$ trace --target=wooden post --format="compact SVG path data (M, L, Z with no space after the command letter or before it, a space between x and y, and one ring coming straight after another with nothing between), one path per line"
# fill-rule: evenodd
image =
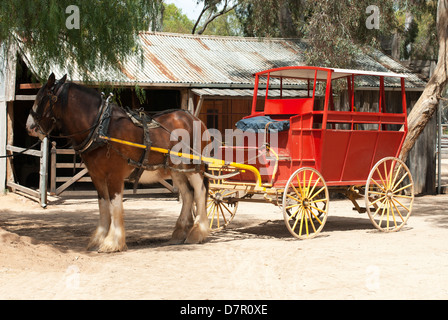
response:
M42 141L41 146L41 150L42 154L40 160L40 182L39 186L40 198L40 203L43 209L47 207L47 183L48 175L47 171L48 167L48 158L49 154L48 150L49 146L49 140L46 136Z
M51 155L51 164L50 168L51 172L50 187L50 194L55 196L56 192L56 158L57 154L56 143L55 141L52 142Z

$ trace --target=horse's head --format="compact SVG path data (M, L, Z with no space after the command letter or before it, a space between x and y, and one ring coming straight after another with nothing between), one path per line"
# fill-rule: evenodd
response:
M61 87L66 81L67 76L66 75L57 82L54 75L52 72L46 84L42 86L37 95L33 106L27 120L26 127L29 135L43 139L44 137L49 135L54 128L57 119L55 118L54 109L58 101L58 92Z

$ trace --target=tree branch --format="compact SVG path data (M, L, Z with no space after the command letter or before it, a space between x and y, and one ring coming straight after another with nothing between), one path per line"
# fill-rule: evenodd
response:
M237 4L236 4L228 8L229 5L228 0L225 0L225 3L223 9L215 13L214 14L212 10L210 13L201 29L196 33L200 35L204 33L209 24L215 20L217 18L228 13L234 9L239 5ZM197 20L193 29L192 34L195 34L200 21L203 15L207 10L212 9L212 5L208 5L208 6L205 4L203 9L200 15Z

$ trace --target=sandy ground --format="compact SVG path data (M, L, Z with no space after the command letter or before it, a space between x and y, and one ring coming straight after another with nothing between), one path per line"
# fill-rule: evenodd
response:
M0 197L0 299L249 299L448 299L448 195L416 197L413 214L401 232L385 234L375 230L366 214L359 215L346 200L331 200L329 218L321 235L314 239L303 241L293 239L286 230L280 210L271 204L257 204L241 203L236 217L227 230L212 235L205 244L170 246L166 245L181 206L176 200L155 200L127 199L125 203L128 251L123 253L103 254L85 251L88 240L95 227L98 216L96 199L55 201L45 210L29 199L13 194Z

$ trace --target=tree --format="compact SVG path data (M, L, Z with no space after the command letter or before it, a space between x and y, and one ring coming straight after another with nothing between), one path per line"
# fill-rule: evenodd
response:
M190 33L193 27L194 23L184 14L183 14L181 9L177 8L175 4L170 4L165 6L163 13L163 25L162 29L164 32L181 33Z
M238 4L238 1L226 0L198 0L198 4L203 2L203 8L192 29L192 34L203 34L208 25L212 22L217 18L226 14L235 9ZM202 27L198 30L199 25L204 17Z
M38 73L42 75L49 73L50 66L55 65L65 69L73 67L74 61L87 80L89 74L102 69L118 69L122 61L131 54L135 54L139 49L137 35L139 31L145 30L156 22L156 18L162 6L162 0L110 0L106 1L98 0L85 1L79 0L1 0L0 5L0 43L10 44L14 42L20 43L20 48L29 52L36 58Z
M236 12L242 24L246 36L259 37L279 37L283 38L294 37L303 37L303 33L301 29L301 23L303 19L302 13L305 0L240 0Z
M408 134L404 142L400 156L401 160L406 160L410 151L418 138L433 115L436 110L439 103L445 93L448 82L448 0L438 0L437 16L438 54L438 62L433 74L421 96L412 109L408 117Z

